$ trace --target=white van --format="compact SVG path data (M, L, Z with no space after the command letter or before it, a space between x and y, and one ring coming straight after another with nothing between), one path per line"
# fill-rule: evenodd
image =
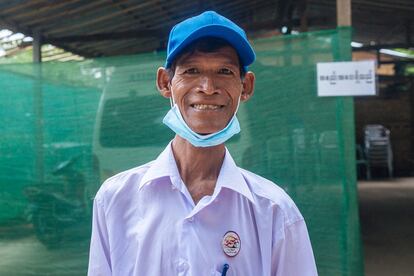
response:
M156 88L155 81L157 68L163 64L163 60L154 58L133 65L114 67L106 71L113 71L108 78L109 79L100 99L94 131L93 146L94 167L102 182L109 177L121 171L143 164L156 158L172 138L173 134L162 123L162 119L170 107L169 101L160 95Z

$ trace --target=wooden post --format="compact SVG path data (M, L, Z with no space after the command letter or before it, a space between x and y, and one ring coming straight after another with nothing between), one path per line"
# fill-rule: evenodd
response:
M306 32L308 31L308 27L307 8L307 0L304 0L299 3L298 8L300 19L300 32Z
M338 152L342 159L341 167L342 177L342 216L346 218L341 227L342 229L340 237L341 240L340 245L342 252L352 252L352 254L345 254L341 261L341 270L343 275L351 267L353 268L350 274L354 275L356 270L361 269L361 267L357 267L353 265L353 254L359 254L360 250L360 245L356 243L349 243L349 236L352 237L358 233L353 230L359 227L358 222L355 222L353 217L357 211L355 195L357 190L357 182L355 168L356 163L355 158L355 154L356 150L354 140L355 138L348 140L347 137L355 137L355 123L350 124L349 122L355 121L354 105L354 101L353 97L337 97L336 102L336 110L337 118L343 119L337 123L339 144L344 146L339 148ZM341 27L349 27L352 25L351 20L351 0L337 0L337 25L339 45L336 46L339 48L339 56L343 62L352 60L351 41L348 28L338 28Z
M337 26L350 26L352 25L351 20L351 0L336 0L337 12Z

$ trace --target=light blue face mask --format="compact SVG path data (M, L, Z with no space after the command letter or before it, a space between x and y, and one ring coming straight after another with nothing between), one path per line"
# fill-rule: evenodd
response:
M188 126L182 116L177 104L172 102L172 107L163 119L163 123L166 125L178 135L190 142L193 146L198 147L209 147L218 145L223 143L229 139L234 135L240 132L240 127L239 122L236 116L240 101L240 97L239 99L238 105L235 113L230 121L225 128L217 132L206 135L202 135L195 132Z

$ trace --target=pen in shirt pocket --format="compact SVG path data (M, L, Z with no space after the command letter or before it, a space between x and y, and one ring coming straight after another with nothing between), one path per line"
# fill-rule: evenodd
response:
M221 276L226 276L227 272L229 268L229 265L227 264L225 264L224 263L222 272Z

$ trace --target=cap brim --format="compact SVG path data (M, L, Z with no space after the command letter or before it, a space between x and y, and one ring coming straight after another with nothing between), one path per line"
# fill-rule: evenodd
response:
M195 41L201 38L206 37L215 37L220 38L226 41L231 45L232 45L238 54L243 67L247 70L247 66L251 64L255 59L255 54L247 39L242 36L238 33L232 29L221 25L215 25L214 24L210 25L204 26L196 30L184 39L174 50L174 51L169 54L164 67L169 68L177 56L189 45Z

